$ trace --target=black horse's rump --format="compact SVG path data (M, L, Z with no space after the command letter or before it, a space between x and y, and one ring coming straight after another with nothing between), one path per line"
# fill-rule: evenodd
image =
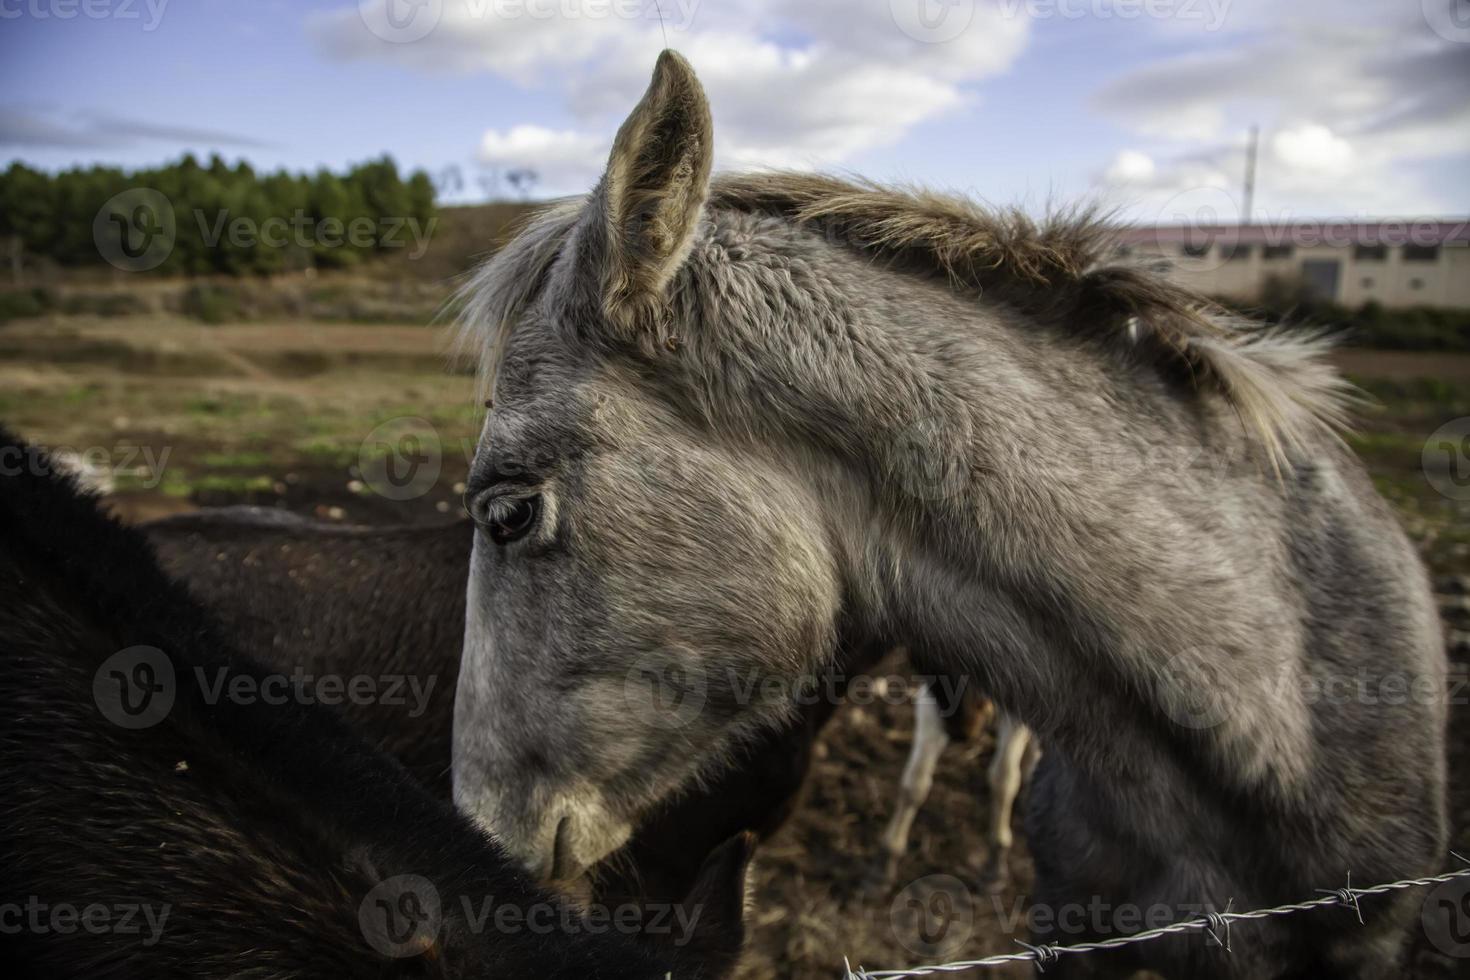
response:
M448 800L454 693L463 637L467 573L474 526L465 520L433 526L366 528L312 522L267 508L231 507L174 515L141 526L165 569L226 627L240 648L333 707L371 744L395 758L437 796ZM351 696L347 687L355 683L366 696ZM333 689L321 698L323 683Z
M5 945L28 972L47 976L489 976L644 977L715 975L729 965L740 940L741 879L749 842L739 839L716 853L689 902L701 912L675 952L647 950L541 892L482 834L329 711L293 698L261 697L273 673L239 651L233 637L161 570L144 536L107 518L68 480L22 465L0 475L0 638L6 665L0 685L0 861L4 881ZM5 459L34 458L30 449L0 429Z
M278 512L234 506L167 517L142 527L165 566L262 661L283 674L369 679L380 692L395 678L407 677L397 704L341 702L339 711L373 745L393 755L437 795L448 800L454 688L460 664L469 560L475 526L466 519L428 527L347 527L303 520L282 520ZM792 724L747 747L723 772L652 812L627 846L598 869L594 900L611 906L635 901L652 907L678 901L693 888L707 855L732 836L748 831L763 839L780 827L793 809L810 764L812 743L836 705L821 699ZM853 656L850 670L876 659L876 650Z

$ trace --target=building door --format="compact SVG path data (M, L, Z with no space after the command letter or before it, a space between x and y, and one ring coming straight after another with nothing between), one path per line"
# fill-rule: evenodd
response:
M1337 301L1340 276L1340 262L1335 259L1309 259L1302 262L1301 270L1302 278L1309 293L1316 298L1332 301Z

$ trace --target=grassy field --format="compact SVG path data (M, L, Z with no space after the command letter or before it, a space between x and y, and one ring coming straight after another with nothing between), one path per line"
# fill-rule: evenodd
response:
M1433 570L1441 574L1470 570L1470 487L1447 496L1436 487L1448 487L1444 467L1470 465L1463 442L1456 448L1453 462L1444 455L1446 446L1438 440L1425 451L1431 437L1446 424L1470 416L1470 355L1352 350L1342 350L1336 355L1340 367L1370 398L1358 413L1358 425L1347 439L1366 464L1380 492L1393 504Z
M208 326L180 317L141 318L54 317L13 322L0 330L0 419L39 443L90 452L113 475L119 507L128 515L143 517L188 507L236 503L279 504L341 521L427 520L458 506L457 493L481 419L471 376L449 369L447 330L435 327L277 322ZM410 496L383 484L388 496L376 492L372 469L402 429L431 437L415 449L437 455L438 475Z

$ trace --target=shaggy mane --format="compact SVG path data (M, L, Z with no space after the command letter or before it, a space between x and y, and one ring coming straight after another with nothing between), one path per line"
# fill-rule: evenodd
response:
M585 197L557 199L533 214L481 267L469 276L446 305L446 309L459 309L451 355L478 361L479 396L493 395L493 381L506 341L525 308L542 289L546 277L583 210Z
M707 208L775 215L800 225L816 226L860 250L890 259L908 270L944 275L956 291L998 299L1036 317L1100 335L1103 341L1143 350L1164 369L1184 369L1198 388L1212 387L1224 396L1276 466L1315 432L1334 433L1346 427L1354 391L1325 359L1331 344L1321 333L1274 331L1227 311L1192 290L1169 281L1159 272L1117 257L1115 230L1093 209L1058 213L1038 223L1017 209L990 210L968 200L921 189L903 189L815 174L763 172L716 176L711 183ZM527 303L534 297L581 213L584 198L556 201L533 220L465 286L461 345L477 344L487 386L508 331Z

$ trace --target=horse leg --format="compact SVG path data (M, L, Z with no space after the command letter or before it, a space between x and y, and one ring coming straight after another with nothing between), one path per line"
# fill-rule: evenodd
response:
M988 832L989 854L980 876L980 887L989 894L1002 892L1009 882L1008 857L1013 841L1011 826L1013 808L1023 780L1023 761L1034 742L1029 729L1023 724L1006 714L1000 714L995 753L988 770L990 797Z
M950 740L937 698L927 685L919 693L916 703L913 744L900 781L897 806L880 839L880 856L878 865L870 875L870 884L874 887L889 889L896 881L898 865L905 851L913 821L930 791L934 773L941 755Z

